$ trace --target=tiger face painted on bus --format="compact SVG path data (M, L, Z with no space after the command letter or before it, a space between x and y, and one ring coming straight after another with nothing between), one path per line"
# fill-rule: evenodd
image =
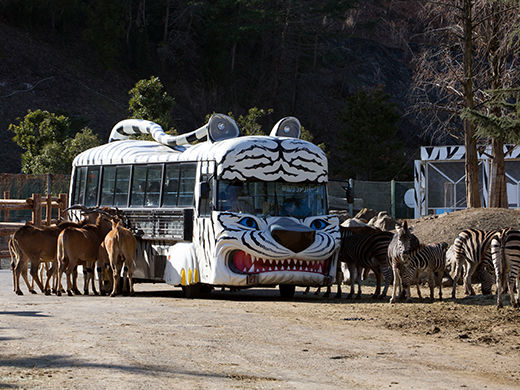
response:
M203 280L209 277L208 283L237 286L280 284L313 284L322 285L327 276L335 272L339 242L338 218L332 215L311 217L300 219L289 217L262 217L249 214L229 212L214 213L215 220L200 230L201 247L205 247L205 252L214 256L204 256L207 260L200 271Z

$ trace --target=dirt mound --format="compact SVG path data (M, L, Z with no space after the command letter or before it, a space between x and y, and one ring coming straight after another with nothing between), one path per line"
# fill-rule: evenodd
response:
M419 238L421 242L427 243L444 241L451 245L459 233L464 229L473 228L484 230L497 230L509 227L520 228L520 211L516 209L488 208L472 208L443 214L436 216L429 216L407 221L414 227L413 233Z

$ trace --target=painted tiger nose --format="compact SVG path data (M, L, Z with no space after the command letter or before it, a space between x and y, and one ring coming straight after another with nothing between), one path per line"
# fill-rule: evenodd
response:
M289 249L295 253L298 253L308 248L315 240L315 230L312 229L304 225L300 224L289 218L280 218L275 224L271 225L270 229L272 237L280 244Z

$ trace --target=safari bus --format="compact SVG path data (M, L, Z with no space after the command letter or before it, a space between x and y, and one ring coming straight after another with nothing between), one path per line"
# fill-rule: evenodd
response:
M293 297L296 286L327 286L335 281L340 236L338 216L329 215L327 198L328 164L324 152L314 144L300 139L301 123L294 117L282 118L267 136L242 136L235 120L223 114L214 114L204 126L192 132L178 136L167 135L158 124L149 121L132 119L124 120L114 126L108 143L88 150L74 159L70 191L70 205L97 206L116 208L124 214L127 226L138 239L138 247L132 268L135 282L162 282L181 287L187 297L194 297L215 287L245 288L278 286L282 297ZM132 134L150 134L155 141L131 140Z

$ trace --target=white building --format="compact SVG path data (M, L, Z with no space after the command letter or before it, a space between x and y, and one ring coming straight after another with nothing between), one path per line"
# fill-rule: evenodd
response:
M431 146L429 147L421 147L421 159L415 161L414 175L415 181L414 199L411 201L415 203L415 218L432 214L440 214L446 212L467 208L465 181L465 146ZM504 145L509 208L520 208L520 149L515 145ZM482 205L487 208L489 201L491 162L491 146L488 146L484 152L478 152L479 166L479 183Z

